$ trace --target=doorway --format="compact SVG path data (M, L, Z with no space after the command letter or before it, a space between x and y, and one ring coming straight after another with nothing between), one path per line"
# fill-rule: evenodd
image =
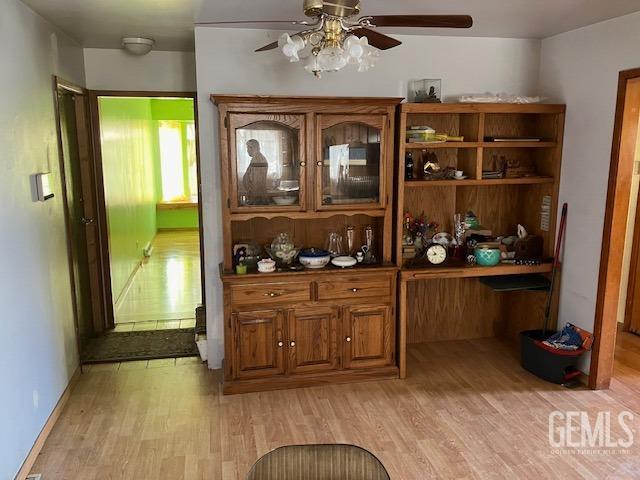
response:
M637 300L635 292L640 283L636 282L638 247L637 243L632 247L634 237L640 233L634 233L640 225L632 225L636 219L636 209L638 185L638 167L640 159L638 141L640 134L640 69L620 72L606 207L594 328L594 345L588 385L595 389L605 389L609 387L613 373L617 339L619 353L623 337L631 334L622 332L624 323L619 321L631 314Z
M96 222L97 206L95 194L95 172L92 153L92 143L87 91L83 88L54 76L54 95L62 189L61 190L67 235L67 243L75 329L79 352L82 352L90 338L103 331L105 318L103 290L102 285L102 265L100 259L99 233Z
M91 340L84 351L83 360L88 362L137 360L197 355L195 341L196 311L202 302L201 218L196 100L194 93L116 92L91 91L90 97L94 150L99 181L98 200L102 207L98 220L104 244L105 272L104 281L109 291L105 301L105 334Z

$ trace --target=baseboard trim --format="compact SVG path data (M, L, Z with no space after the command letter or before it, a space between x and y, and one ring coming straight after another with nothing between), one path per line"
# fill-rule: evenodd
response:
M114 310L116 314L119 309L125 297L132 285L135 278L145 259L143 257L136 265L133 271L130 275L122 290L118 296L114 303Z
M173 227L171 228L157 228L158 232L178 232L195 231L199 231L199 227Z
M59 418L69 398L72 391L79 379L81 371L80 366L78 366L71 378L65 390L61 396L49 417L26 458L16 476L14 480L25 480L30 473L33 466L55 424Z

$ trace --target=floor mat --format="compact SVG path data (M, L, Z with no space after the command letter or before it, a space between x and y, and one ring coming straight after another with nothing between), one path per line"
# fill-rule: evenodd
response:
M89 340L83 352L82 363L93 363L178 357L197 356L198 352L193 328L181 329L107 333L102 336Z

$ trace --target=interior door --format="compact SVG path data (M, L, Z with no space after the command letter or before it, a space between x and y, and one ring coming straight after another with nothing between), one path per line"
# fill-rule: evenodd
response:
M389 160L385 158L388 117L384 115L319 115L317 122L317 152L315 190L316 210L375 209L384 208L387 203L385 182L391 180L385 178L385 164Z
M87 338L103 331L105 327L101 275L99 257L99 236L95 219L96 203L93 162L87 108L87 100L82 90L66 88L58 84L57 93L57 109L59 121L59 140L64 202L66 214L69 254L76 325L80 351Z
M289 374L304 373L314 373L335 370L339 368L339 358L337 345L338 333L338 317L336 308L324 307L314 307L312 308L300 308L289 310L287 318L288 340L288 370Z
M230 186L229 205L232 212L265 211L304 211L306 207L305 187L306 181L306 119L305 115L285 114L260 114L228 113L230 156L228 170Z
M345 328L343 332L343 366L347 369L367 368L387 366L393 364L393 351L394 333L391 318L391 307L387 305L376 306L346 307Z
M284 374L284 354L283 314L278 310L235 313L232 317L232 332L234 343L233 353L234 357L232 365L232 378L237 379L259 378Z

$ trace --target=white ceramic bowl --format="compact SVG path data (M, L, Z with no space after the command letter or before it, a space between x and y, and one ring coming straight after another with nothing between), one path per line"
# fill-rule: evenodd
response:
M355 265L358 261L354 258L349 256L339 256L332 259L331 263L336 266L343 268L351 267Z
M273 196L272 199L276 205L291 205L295 204L297 200L297 196Z
M309 256L299 255L298 260L304 267L312 269L319 269L325 267L331 260L331 255L319 256Z

